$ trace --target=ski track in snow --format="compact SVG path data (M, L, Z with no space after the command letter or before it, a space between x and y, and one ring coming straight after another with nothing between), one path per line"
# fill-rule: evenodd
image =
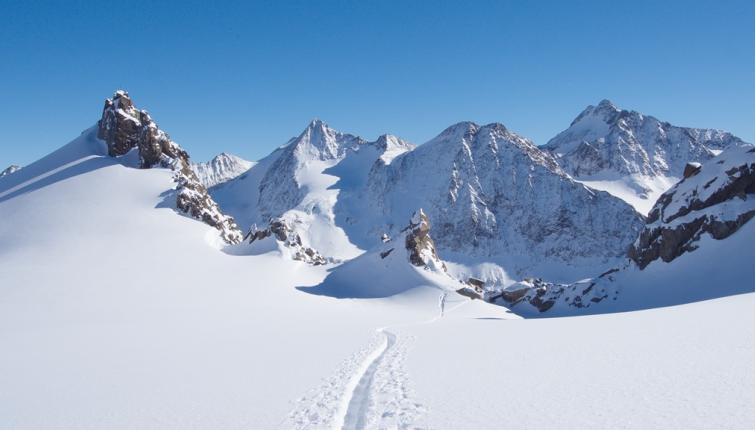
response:
M426 412L426 408L413 400L404 364L407 349L413 340L412 336L400 337L384 329L379 329L366 347L354 354L342 364L338 371L309 395L298 400L294 410L290 413L289 418L293 429L403 429L418 428L416 423Z
M319 387L297 401L294 410L288 415L293 429L332 429L337 430L368 429L418 429L424 427L419 424L427 414L427 408L414 400L404 362L409 347L414 340L413 336L398 336L384 328L379 328L367 346L354 354L341 365L338 371ZM431 324L443 316L438 315L428 320L408 325ZM446 310L446 313L466 304L463 302Z

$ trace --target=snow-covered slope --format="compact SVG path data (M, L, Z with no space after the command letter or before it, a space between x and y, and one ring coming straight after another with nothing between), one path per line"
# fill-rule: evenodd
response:
M2 177L13 173L21 169L21 167L17 165L10 165L10 166L0 172L0 177Z
M241 158L232 154L225 153L221 153L208 162L192 163L191 168L205 187L209 188L237 177L251 168L255 163Z
M155 429L258 428L296 428L294 412L311 420L313 415L302 412L319 407L307 391L314 388L329 401L317 418L324 421L333 419L353 373L376 344L375 327L429 317L436 311L437 295L419 288L399 306L389 303L347 303L303 293L294 287L317 285L328 272L269 253L258 255L232 255L219 250L224 247L215 229L177 214L161 205L164 193L175 185L169 169L134 169L106 155L107 148L96 137L96 127L55 153L2 180L0 195L0 324L0 428ZM324 389L318 389L322 381L336 371L344 372Z
M647 214L655 201L660 195L681 178L686 162L700 162L708 160L727 147L742 145L743 141L730 133L719 130L678 127L638 112L619 109L608 100L603 100L596 106L588 106L572 123L568 128L549 141L544 148L556 156L561 167L578 180L594 188L607 191L627 201L643 214Z
M345 227L347 231L372 233L368 237L378 237L381 230L392 234L418 206L425 210L434 226L434 237L443 259L470 264L491 261L500 265L514 277L538 273L558 279L574 279L597 267L609 266L624 254L642 226L642 218L625 202L607 193L590 189L568 177L549 153L541 151L532 142L513 133L500 124L479 125L467 122L451 126L434 139L392 160L391 164L379 163L371 170L366 188L342 196L343 208L366 207L347 217L358 227Z

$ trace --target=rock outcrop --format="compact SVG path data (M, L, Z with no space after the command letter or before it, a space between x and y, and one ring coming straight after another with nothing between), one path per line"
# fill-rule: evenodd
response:
M331 258L324 257L318 252L312 248L304 245L300 236L290 224L283 219L279 218L271 219L269 226L263 229L258 229L255 225L251 228L244 238L249 244L270 238L276 240L291 251L291 258L298 261L302 261L309 264L317 266L337 262Z
M11 174L21 169L21 167L17 165L10 165L10 166L0 172L0 177L3 177Z
M408 254L409 260L414 266L436 268L446 272L445 265L438 256L434 242L430 234L430 222L427 216L421 208L413 214L410 224L403 230L406 231L405 244Z
M132 151L137 151L141 168L163 167L173 169L174 175L176 200L175 205L177 211L199 220L219 230L223 240L230 244L240 243L242 235L233 218L223 214L191 168L188 153L170 139L169 135L160 129L145 110L137 110L127 92L118 90L112 98L105 101L102 117L98 123L98 137L107 144L108 154L113 157L123 156Z
M561 301L565 307L580 308L586 308L609 298L615 299L619 293L611 284L614 279L614 275L620 269L612 269L594 278L568 284L552 283L539 278L529 278L511 285L496 293L489 293L486 299L495 303L499 303L512 309L527 304L531 306L541 313L550 310L557 302Z
M742 146L725 151L717 157L696 168L695 173L686 177L659 198L649 215L646 226L630 249L629 256L640 268L644 268L652 262L659 259L668 262L687 252L697 249L702 235L706 233L715 239L720 240L730 236L755 215L755 146Z

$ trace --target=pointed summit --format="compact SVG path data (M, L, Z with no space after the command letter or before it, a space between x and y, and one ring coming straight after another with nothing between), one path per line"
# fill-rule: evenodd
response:
M607 99L603 99L596 105L589 105L573 120L570 126L572 126L587 118L595 118L609 124L614 122L618 115L622 110L615 105L614 103Z
M305 158L309 159L330 160L337 159L344 155L348 149L365 142L362 139L354 135L342 133L329 127L326 123L319 119L313 119L299 136L293 140L289 146L290 150L296 151Z
M743 145L742 140L728 133L719 130L679 127L635 111L620 109L608 100L603 100L596 106L589 106L573 121L571 125L548 142L544 147L559 159L559 164L572 176L595 188L611 192L630 203L642 213L647 214L655 200L672 184L683 176L684 167L690 162L704 162L727 147ZM611 184L607 185L606 178L610 178Z

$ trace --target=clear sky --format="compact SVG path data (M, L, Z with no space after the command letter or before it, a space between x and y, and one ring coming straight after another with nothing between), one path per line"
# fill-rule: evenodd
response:
M336 128L372 139L383 133L394 133L415 143L425 142L451 124L464 120L486 123L497 121L541 145L566 126L586 106L607 97L621 107L635 109L678 125L723 128L755 143L755 1L492 1L330 1L213 2L209 1L48 2L3 0L0 15L0 166L29 163L71 140L99 119L104 98L118 88L127 89L138 106L149 110L160 126L199 161L224 151L256 160L301 131L314 116Z

